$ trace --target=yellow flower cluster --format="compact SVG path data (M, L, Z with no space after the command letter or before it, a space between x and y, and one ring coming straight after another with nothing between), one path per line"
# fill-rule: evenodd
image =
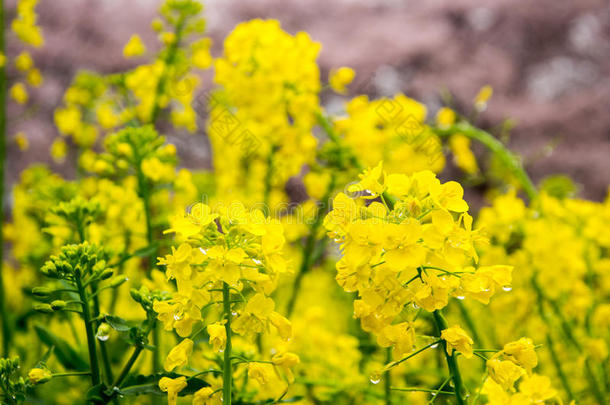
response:
M209 96L209 116L207 128L210 141L215 152L214 165L217 175L217 186L225 195L246 201L269 203L273 206L287 199L284 190L285 183L290 177L299 174L304 164L314 161L317 142L312 132L319 110L320 73L316 60L321 45L311 40L308 34L301 32L291 35L283 31L277 21L254 20L238 25L225 41L223 56L215 61L215 72L214 81L220 87Z
M331 238L341 245L342 257L337 263L337 281L347 292L358 292L358 298L354 303L354 315L360 319L364 330L375 333L381 346L393 346L398 357L412 350L415 332L410 322L394 323L409 303L430 312L442 309L448 304L449 297L470 298L487 304L497 290L510 285L512 267L501 265L476 267L477 255L474 245L486 241L479 231L472 229L472 217L467 213L468 205L463 199L463 188L456 182L441 183L431 171L416 172L412 175L396 174L387 175L380 164L361 175L361 181L347 189L357 194L354 200L341 192L334 200L333 207L324 222ZM381 202L374 201L367 205L362 204L372 198L381 198ZM397 200L390 207L387 202L388 196Z

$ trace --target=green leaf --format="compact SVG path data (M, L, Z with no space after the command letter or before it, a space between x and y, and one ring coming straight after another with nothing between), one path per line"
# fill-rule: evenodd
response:
M40 324L35 324L34 328L41 341L50 347L55 347L54 352L57 358L66 369L78 371L87 371L91 368L89 365L72 346L63 339L57 336Z
M106 323L108 323L111 327L117 331L123 332L125 331L129 331L132 327L126 320L117 316L107 315L104 317Z

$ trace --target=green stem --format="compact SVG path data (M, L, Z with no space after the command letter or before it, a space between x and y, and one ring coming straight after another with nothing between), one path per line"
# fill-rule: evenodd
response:
M458 300L458 307L463 318L466 324L471 332L474 339L477 343L477 345L485 347L485 343L482 339L474 322L465 304L462 300Z
M445 137L456 134L460 134L476 140L484 145L491 151L508 167L519 182L528 196L530 200L536 199L537 193L536 188L521 164L520 159L501 142L488 132L478 129L467 123L458 123L443 129L436 127L432 129L438 136Z
M231 318L232 314L231 311L230 292L228 283L223 283L223 304L224 314L226 321L225 325L226 341L224 352L223 375L223 404L227 405L231 405L232 373L231 352L232 348L231 335Z
M175 32L176 38L174 42L170 45L163 63L163 69L155 90L153 109L151 113L150 122L154 125L160 111L159 98L168 78L168 66L174 63L182 36L184 24L184 18L182 15L177 23Z
M75 279L80 298L83 304L82 305L83 310L82 313L86 331L87 340L90 364L92 385L95 386L101 383L100 372L96 349L95 338L91 321L91 314L87 294L82 284L81 278L78 274Z
M536 278L535 274L531 280L533 288L536 293L537 301L537 308L540 316L547 328L546 339L550 354L557 373L567 394L570 401L575 400L575 395L562 367L561 362L557 355L554 342L550 332L552 326L548 317L544 309L544 297Z
M106 342L98 341L104 369L105 377L106 382L110 383L113 378L111 364L109 358ZM91 296L93 303L93 320L98 319L100 315L100 310L99 297L97 294L98 288L97 283L92 283L91 286L93 292ZM99 327L100 321L94 321L93 323L97 329L98 325Z
M330 180L324 195L321 201L321 205L316 212L314 222L311 226L303 251L303 258L299 269L293 282L292 293L287 306L286 315L289 319L293 312L301 287L303 277L310 269L314 262L314 250L316 245L317 235L319 229L323 221L324 215L328 212L330 205L330 198L335 186L336 178L335 174L333 173Z
M68 372L64 373L53 373L52 376L54 378L59 377L63 377L78 376L91 375L91 373L89 372Z
M134 350L132 354L112 385L112 387L116 387L120 388L121 385L129 373L131 369L135 363L143 349L143 345L137 345Z
M466 391L462 379L455 351L453 350L450 355L447 349L447 344L445 340L441 340L441 344L454 385L454 392L456 399L456 403L459 405L467 405ZM435 310L433 313L433 317L437 328L439 337L440 337L442 331L448 328L447 321L439 310Z
M391 405L392 403L391 390L391 372L389 368L385 373L384 387L385 393L384 391L385 401L386 405ZM390 363L392 360L392 347L388 347L386 350L386 363Z
M4 64L0 69L0 225L4 223L4 186L6 147L6 74ZM3 239L3 233L0 229L0 311L2 326L2 349L3 357L9 357L10 353L10 347L12 340L11 332L12 330L8 312L6 306L6 302L4 280L3 255L4 240ZM4 1L0 0L0 52L5 56L4 23Z

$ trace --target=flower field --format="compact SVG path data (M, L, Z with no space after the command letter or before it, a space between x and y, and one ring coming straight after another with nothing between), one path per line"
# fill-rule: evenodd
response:
M152 52L135 32L124 46L123 57L139 62L134 68L109 73L86 69L74 76L48 123L59 133L48 152L54 161L73 168L74 176L61 175L40 162L32 163L12 186L0 190L7 207L3 213L0 300L1 329L0 392L3 404L319 404L454 405L604 404L610 403L610 197L603 202L578 199L574 183L566 176L551 176L536 184L531 179L519 156L507 147L504 135L481 129L477 123L494 94L485 84L467 107L447 104L433 110L405 94L374 98L350 89L358 74L348 66L323 72L318 61L322 45L305 32L289 33L275 20L254 19L237 24L222 44L211 44L199 0L165 0L150 27L159 41ZM18 0L15 16L1 14L7 34L19 40L18 53L6 52L4 33L1 37L0 162L5 173L6 144L13 141L25 155L30 145L27 133L7 134L8 104L30 109L30 93L43 83L45 71L36 67L31 52L46 45L36 10L38 0ZM187 169L180 159L185 152L167 140L166 134L191 136L211 150L211 168ZM473 203L464 194L468 187L484 188L485 202ZM343 97L340 112L327 106L328 95ZM212 89L203 87L203 77L213 77Z

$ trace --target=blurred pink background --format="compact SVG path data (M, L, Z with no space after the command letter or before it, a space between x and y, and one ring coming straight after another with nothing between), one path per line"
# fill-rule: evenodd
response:
M253 18L277 18L289 33L304 30L323 45L319 60L324 80L330 68L347 65L356 69L357 77L351 93L363 92L373 96L389 95L401 91L426 103L433 113L441 104L440 91L452 92L456 104L467 110L478 90L485 84L491 84L495 91L488 109L476 123L491 131L509 117L517 124L512 131L510 146L520 153L535 182L552 173L568 174L583 187L580 195L599 200L605 196L610 177L610 1L506 0L489 1L457 0L408 1L404 0L211 0L204 2L209 34L215 42L214 53L218 55L223 39L236 23ZM122 56L122 48L132 33L138 33L150 49L157 45L149 26L160 2L149 0L53 0L43 1L38 6L39 18L46 40L45 47L33 53L36 64L42 71L46 83L31 95L37 108L21 118L24 109L11 104L9 108L9 138L19 130L27 131L31 144L29 151L21 152L9 140L7 182L12 183L31 161L48 161L55 170L68 171L65 167L51 163L47 151L57 132L53 123L53 112L75 73L82 68L110 73L131 66ZM209 167L209 151L201 129L195 136L171 134L187 167ZM8 54L15 55L21 47L9 35ZM342 100L325 97L324 101L329 109L336 108ZM14 4L8 3L7 18L14 16Z

